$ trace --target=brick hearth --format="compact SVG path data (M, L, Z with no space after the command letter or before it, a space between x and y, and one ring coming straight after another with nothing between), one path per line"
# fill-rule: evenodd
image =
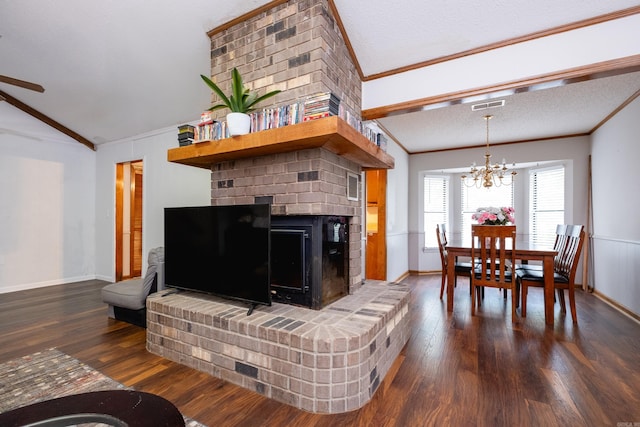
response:
M153 353L218 377L268 397L304 410L317 413L340 413L360 408L369 401L410 336L408 312L409 290L407 286L386 282L368 281L358 291L339 300L320 310L315 310L275 303L271 307L260 306L248 317L246 305L203 294L185 292L164 296L165 291L151 295L147 301L147 349Z

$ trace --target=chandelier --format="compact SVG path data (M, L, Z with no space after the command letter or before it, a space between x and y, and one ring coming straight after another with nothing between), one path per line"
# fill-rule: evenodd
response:
M485 159L485 163L484 167L478 168L475 162L471 165L470 171L470 175L465 174L461 176L462 182L468 187L475 187L480 188L482 187L489 188L494 186L499 187L503 185L511 185L515 178L517 172L513 170L509 173L506 164L506 160L502 158L502 164L496 163L492 166L490 161L491 155L489 151L489 121L493 116L487 114L484 118L486 122L486 150L484 155ZM509 179L504 178L510 175Z

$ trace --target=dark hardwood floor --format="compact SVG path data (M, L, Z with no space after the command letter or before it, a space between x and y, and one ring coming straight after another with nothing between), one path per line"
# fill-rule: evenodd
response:
M99 296L103 281L88 281L0 295L0 362L54 346L114 379L139 390L158 394L170 400L186 415L210 426L575 426L640 425L640 325L590 294L579 291L577 296L578 326L572 325L571 316L563 316L555 305L555 328L545 328L541 288L531 290L527 318L512 325L509 307L498 290L488 289L478 316L471 318L468 284L460 278L455 297L455 312L446 313L446 302L439 299L440 275L410 277L405 280L412 288L411 319L413 331L411 338L370 403L357 411L334 415L311 414L274 401L216 378L148 353L145 348L145 329L107 318L107 311Z

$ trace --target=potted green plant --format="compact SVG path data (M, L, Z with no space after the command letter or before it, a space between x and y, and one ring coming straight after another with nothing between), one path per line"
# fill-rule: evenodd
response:
M231 135L241 135L249 133L250 127L250 118L247 113L253 110L256 104L281 92L280 90L275 90L258 97L258 92L251 92L248 88L244 87L243 81L238 70L234 67L231 74L232 78L232 93L228 98L217 85L207 76L201 75L202 80L220 97L222 103L214 105L207 110L212 111L224 108L228 108L232 111L227 115L227 125Z

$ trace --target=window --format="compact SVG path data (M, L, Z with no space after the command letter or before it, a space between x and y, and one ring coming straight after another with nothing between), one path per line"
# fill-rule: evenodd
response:
M514 207L514 185L485 188L468 187L463 184L461 194L461 201L462 213L459 220L461 235L470 238L471 232L471 226L474 222L471 215L480 207ZM515 213L517 223L518 212Z
M436 225L442 223L446 223L448 219L449 205L449 176L432 176L424 175L424 215L425 247L437 247L436 229Z
M529 214L530 234L532 242L542 245L552 247L555 241L556 224L564 224L564 166L534 170L530 171L530 205Z

